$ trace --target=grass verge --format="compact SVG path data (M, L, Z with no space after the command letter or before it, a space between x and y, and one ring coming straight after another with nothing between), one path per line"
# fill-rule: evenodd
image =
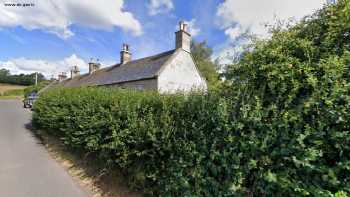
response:
M0 95L1 95L6 92L13 90L22 90L28 87L26 86L22 86L16 85L6 84L0 83Z
M23 98L23 96L4 96L0 95L0 100L11 100L15 99L22 100Z
M107 173L106 169L99 167L100 166L92 156L88 155L84 155L80 153L74 152L65 147L60 140L48 134L44 131L35 131L35 135L41 140L43 144L46 148L51 156L68 172L79 185L85 188L90 191L93 195L93 197L139 197L144 196L140 193L131 191L126 185L122 174L119 173L118 170L109 170Z

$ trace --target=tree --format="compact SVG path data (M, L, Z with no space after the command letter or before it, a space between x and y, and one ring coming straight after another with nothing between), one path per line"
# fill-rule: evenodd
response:
M0 77L5 77L9 75L10 75L10 71L6 69L0 69Z
M191 52L200 72L202 75L206 80L210 89L214 89L219 87L220 83L219 75L216 69L216 65L211 59L212 54L213 52L211 48L207 46L207 42L205 41L201 42L197 42L193 41L191 44Z
M19 85L34 85L35 83L35 81L36 73L28 74L24 74L12 75L9 70L5 69L0 69L0 83L5 83ZM38 78L38 82L44 81L45 79L44 75L40 73L39 72L37 76Z

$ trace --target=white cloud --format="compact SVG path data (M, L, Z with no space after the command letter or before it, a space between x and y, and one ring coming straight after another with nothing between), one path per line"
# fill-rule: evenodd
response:
M230 37L229 38L232 40L235 40L236 39L244 33L242 29L238 27L230 27L226 29L225 32L226 35Z
M0 67L3 68L8 69L13 74L18 74L22 73L25 74L29 74L35 72L39 72L44 74L46 78L51 78L52 75L57 76L58 73L63 72L67 72L68 75L70 70L73 66L78 66L82 72L83 73L87 71L88 67L86 62L82 59L77 56L78 55L73 54L71 56L59 61L49 61L38 59L33 59L21 58L11 59L7 61L1 62L0 60Z
M249 30L253 33L265 37L269 34L264 25L274 23L275 19L282 20L287 20L291 18L298 20L307 15L322 7L325 2L325 0L262 0L226 0L218 6L217 14L218 24L220 28L225 30L225 32L231 39L235 39L240 33Z
M277 20L287 20L292 19L296 21L307 15L311 14L318 9L322 7L326 0L280 0L226 0L218 6L216 16L217 24L229 38L226 42L216 47L216 52L213 56L213 59L218 59L220 64L224 67L228 64L231 64L235 58L236 58L245 50L245 46L249 44L249 40L241 40L240 37L246 33L250 32L266 39L269 35L266 26L268 24L272 24Z
M159 14L166 13L174 9L174 4L173 6L172 0L150 0L150 4L148 6L150 16L151 15L155 15Z
M188 26L188 30L190 34L194 37L198 35L200 32L201 31L199 27L197 27L196 23L196 19L192 19L191 21L185 21L185 24L189 25Z
M75 34L70 29L70 25L77 24L96 29L111 30L115 27L119 27L126 31L130 31L136 36L142 34L142 28L139 21L135 19L132 13L124 11L123 8L124 0L109 0L99 1L93 0L85 1L60 0L54 1L32 0L35 6L29 7L21 7L5 6L6 0L0 0L0 26L7 27L21 26L26 29L31 30L38 29L42 29L48 32L53 33L63 38L67 38ZM22 3L22 0L13 0L9 3Z
M217 46L214 51L217 51L213 54L212 59L213 61L217 61L218 63L221 67L222 71L226 68L227 65L231 64L235 61L236 61L240 54L245 50L246 50L246 46L244 45L239 44L235 45L228 42L222 44Z
M182 21L187 25L186 30L187 32L191 34L192 37L194 37L200 34L201 33L201 29L197 26L196 21L196 19L193 19L189 21ZM175 31L178 31L180 27L179 28L179 24L177 24L175 28Z

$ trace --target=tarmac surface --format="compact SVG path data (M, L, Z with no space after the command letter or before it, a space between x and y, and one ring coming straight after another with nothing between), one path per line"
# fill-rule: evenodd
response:
M31 131L31 112L27 109L23 108L21 101L17 100L0 100L0 196L3 197L85 197L90 196L85 190L75 183L68 173L51 157L44 147Z

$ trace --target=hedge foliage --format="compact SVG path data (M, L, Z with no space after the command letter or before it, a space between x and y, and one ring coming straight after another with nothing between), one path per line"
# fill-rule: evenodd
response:
M252 159L253 168L246 171L245 182L250 187L254 194L263 195L283 195L283 193L294 196L310 195L315 196L329 196L341 190L349 194L350 184L350 85L350 0L340 0L335 4L328 6L308 17L296 25L287 29L279 27L275 28L271 39L257 41L245 52L237 63L230 66L226 75L231 84L225 94L235 98L235 107L237 114L233 122L238 122L242 126L236 128L241 135L240 140L250 151L245 152L245 157ZM263 176L269 176L264 181Z
M79 88L77 89L61 89L52 91L45 94L36 102L33 120L36 126L47 131L63 140L63 142L73 149L95 154L109 166L116 166L126 172L132 185L150 192L170 196L223 194L229 192L236 175L230 164L239 161L238 157L225 147L232 146L227 141L230 132L228 102L217 96L207 96L195 95L186 97L181 95L164 96L153 93L91 88ZM226 154L227 158L221 154Z
M127 175L130 185L154 195L170 196L347 196L350 192L350 55L350 27L349 23L350 5L348 0L341 0L336 4L325 8L290 29L276 29L271 40L257 41L252 49L243 54L239 62L230 66L227 75L227 81L231 84L221 93L178 95L160 95L156 93L94 88L57 89L44 93L36 103L33 118L36 127L47 130L73 149L94 155L110 169L119 168Z
M94 88L79 88L77 89L60 89L48 92L37 101L33 118L35 125L62 139L64 143L73 149L96 155L110 169L116 167L125 172L131 185L156 195L171 196L188 196L267 195L288 193L291 197L296 195L331 196L339 191L350 192L349 173L350 169L349 152L350 140L347 121L349 117L349 101L332 101L321 108L316 102L309 101L296 109L277 114L271 109L264 111L258 101L256 106L242 105L240 109L235 110L238 106L231 100L214 94L182 96L180 95L164 96L153 93L146 93Z

